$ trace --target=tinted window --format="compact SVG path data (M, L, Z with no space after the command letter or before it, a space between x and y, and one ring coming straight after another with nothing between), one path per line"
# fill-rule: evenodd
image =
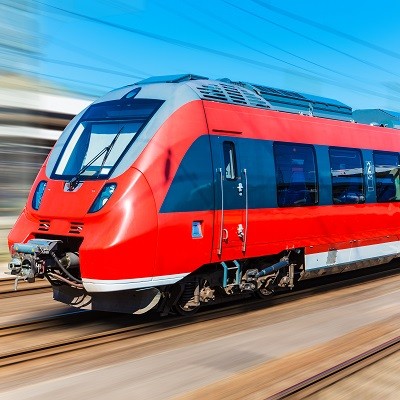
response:
M224 142L223 145L224 160L225 174L225 178L229 180L233 180L236 179L237 175L236 157L234 143L232 142Z
M317 204L318 200L318 194L316 170L316 162L313 146L283 143L274 143L274 153L276 174L277 186L277 198L279 206L300 206Z
M353 149L348 149L330 148L329 152L330 156L330 161L332 182L333 202L335 204L346 204L361 203L365 202L365 198L363 172L361 153L359 150Z
M70 179L81 171L80 179L90 179L105 178L110 175L112 171L121 159L126 151L134 142L142 129L164 101L148 99L123 99L123 100L104 102L90 106L78 122L63 149L58 159L52 178Z
M149 119L156 110L160 107L163 102L162 100L148 99L121 99L123 100L109 101L91 105L82 117L80 121L94 121L99 120L103 121L108 120L140 120L140 121Z
M381 152L374 152L375 176L377 201L380 202L399 201L400 199L399 165L399 157L397 153Z

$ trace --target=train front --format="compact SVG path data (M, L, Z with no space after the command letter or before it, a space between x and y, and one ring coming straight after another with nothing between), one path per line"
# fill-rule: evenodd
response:
M72 120L61 136L36 178L24 209L9 235L9 245L12 259L9 265L10 273L18 279L23 279L32 282L37 278L47 278L52 285L54 298L61 302L83 308L118 312L143 313L159 302L160 294L158 288L151 288L148 281L154 275L157 234L157 212L152 190L143 173L134 165L136 160L171 113L171 107L167 99L172 96L173 89L168 85L143 86L131 86L116 90L94 103Z

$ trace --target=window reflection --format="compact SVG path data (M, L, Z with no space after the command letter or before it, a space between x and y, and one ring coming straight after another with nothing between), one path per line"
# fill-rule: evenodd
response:
M318 203L318 194L316 170L316 164L314 151L312 146L286 143L274 143L274 149L275 165L276 171L278 206L294 206L313 205Z
M374 152L375 176L377 201L381 202L400 201L400 189L399 166L399 157L397 153L381 152Z
M361 153L359 150L353 149L346 149L330 148L329 152L330 160L332 182L333 204L348 204L365 203L365 194Z

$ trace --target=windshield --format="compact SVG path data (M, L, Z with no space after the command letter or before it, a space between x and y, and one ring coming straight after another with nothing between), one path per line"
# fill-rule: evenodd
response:
M116 101L110 101L90 106L76 125L69 139L62 150L53 172L52 178L70 179L79 174L80 179L95 179L108 177L125 153L135 140L145 125L162 104L163 100L141 99L124 99Z

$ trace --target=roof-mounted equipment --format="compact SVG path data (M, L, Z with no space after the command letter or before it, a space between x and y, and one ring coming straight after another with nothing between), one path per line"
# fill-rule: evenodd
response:
M209 78L198 75L192 74L180 74L176 75L156 76L147 78L136 83L136 85L141 85L159 83L176 83L185 82L193 80L209 80L207 79Z
M392 111L380 109L361 109L353 111L353 117L356 122L360 123L369 124L375 126L387 127L391 128L400 129L400 113Z

